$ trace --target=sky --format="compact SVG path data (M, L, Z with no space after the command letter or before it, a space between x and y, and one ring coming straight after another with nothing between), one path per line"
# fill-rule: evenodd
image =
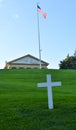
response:
M59 67L59 63L64 59L65 59L69 52L69 55L73 55L76 49L76 0L0 0L0 69L3 69L5 65L6 60L7 62L23 56L29 54L30 54L38 58L39 58L39 52L38 33L38 29L37 10L37 2L43 11L47 13L47 17L45 20L43 17L40 13L38 13L39 17L40 40L41 52L41 59L49 63L49 64L48 68L55 69L53 68L58 69Z

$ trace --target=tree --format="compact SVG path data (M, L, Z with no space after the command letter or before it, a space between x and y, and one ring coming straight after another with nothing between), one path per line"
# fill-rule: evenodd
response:
M74 56L76 59L76 51L75 49Z
M63 61L60 61L59 68L62 69L76 69L76 49L73 56L69 56L69 53L67 56Z

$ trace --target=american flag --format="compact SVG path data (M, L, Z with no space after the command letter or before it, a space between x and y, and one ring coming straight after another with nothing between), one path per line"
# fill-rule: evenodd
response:
M37 5L37 11L41 13L44 18L46 19L47 15L40 7L41 6Z

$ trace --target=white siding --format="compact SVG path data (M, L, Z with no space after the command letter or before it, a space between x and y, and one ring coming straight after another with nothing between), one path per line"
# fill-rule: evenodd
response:
M30 57L24 57L26 58L19 59L11 63L15 63L18 64L16 63L20 64L18 63L23 64L39 64L39 61ZM43 64L43 63L42 62L42 64Z

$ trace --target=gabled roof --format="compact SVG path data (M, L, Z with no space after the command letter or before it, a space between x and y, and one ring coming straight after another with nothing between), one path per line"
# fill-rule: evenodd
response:
M31 64L40 64L39 59L29 54L26 55L21 57L8 62L6 63L11 64L28 64L26 65ZM48 63L42 60L41 59L41 64L49 65L48 64Z

